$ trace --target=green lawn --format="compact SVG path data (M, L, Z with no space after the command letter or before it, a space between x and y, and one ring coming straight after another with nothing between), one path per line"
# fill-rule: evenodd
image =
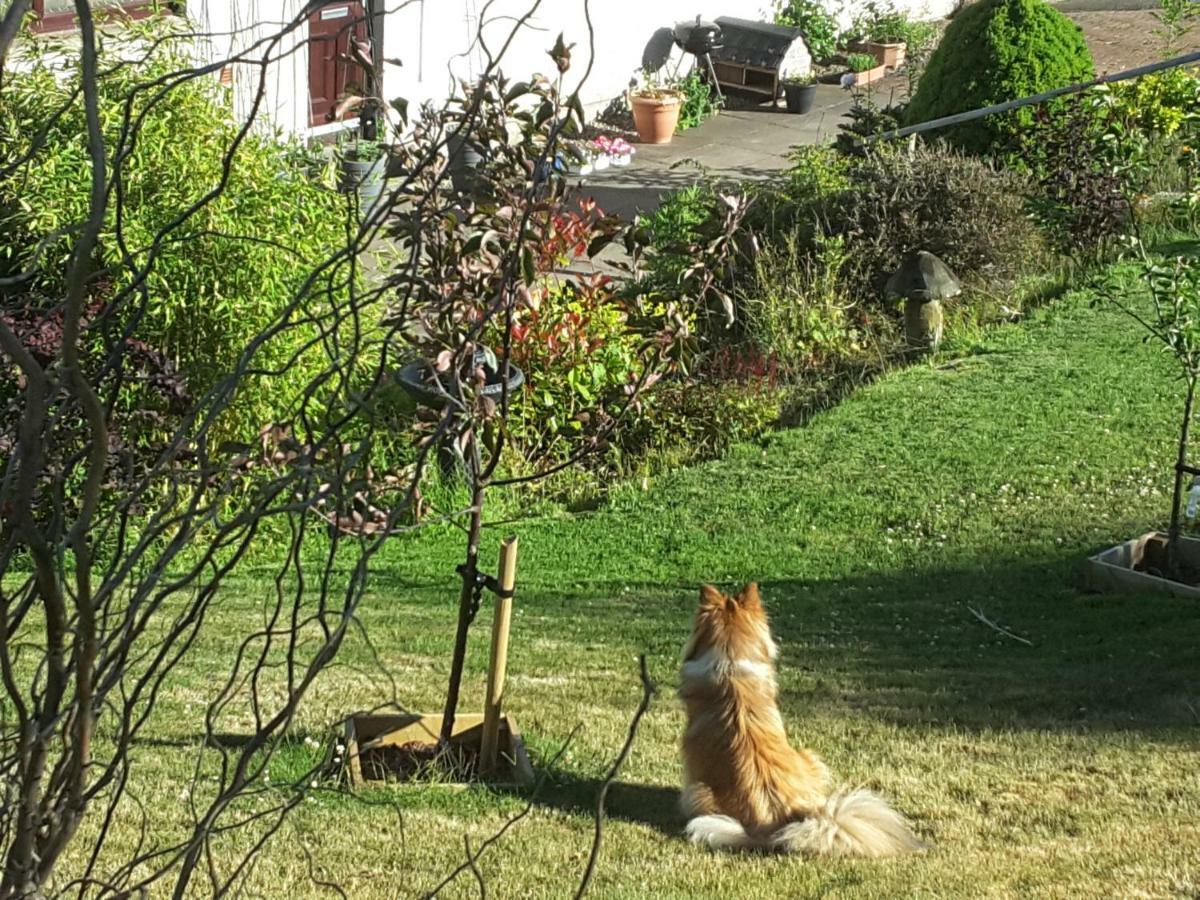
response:
M1077 589L1084 556L1164 521L1178 397L1170 364L1123 318L1071 295L1019 325L996 330L955 360L893 373L801 428L740 448L722 460L620 491L600 512L537 519L488 531L486 559L510 530L523 541L508 702L539 761L552 756L581 723L533 812L486 854L479 865L493 897L568 897L589 850L595 783L619 747L639 694L635 656L645 651L661 687L615 795L594 897L1197 897L1200 884L1200 606L1178 599L1088 596ZM714 856L683 843L675 807L682 714L673 695L680 648L701 581L734 583L758 579L781 642L781 704L793 738L819 751L839 778L876 787L908 814L933 847L922 856L883 863ZM302 804L257 864L252 881L264 897L332 896L313 877L339 882L351 898L411 897L462 861L464 833L476 845L523 805L518 796L430 787L371 793L359 802L320 790ZM395 699L414 710L438 711L448 665L461 537L440 528L397 543L376 564L363 622L394 689L357 636L305 707L303 726L314 734L349 709ZM272 591L266 574L228 591L201 657L179 671L155 722L163 743L142 748L132 786L160 827L182 819L181 791L192 769L198 713L239 634L258 622ZM479 708L486 651L486 624L474 634L465 707ZM1029 647L979 624L969 605L1032 643ZM441 896L479 896L468 873Z

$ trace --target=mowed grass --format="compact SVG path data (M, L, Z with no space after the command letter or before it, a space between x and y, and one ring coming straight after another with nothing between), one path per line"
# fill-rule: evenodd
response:
M809 423L711 463L622 490L599 512L510 523L487 530L486 560L509 531L522 538L507 707L523 728L539 769L579 730L549 775L532 811L479 860L491 897L570 897L590 847L594 794L640 696L635 656L646 653L660 689L615 792L593 896L610 898L955 897L1200 897L1200 604L1174 598L1092 596L1079 590L1080 564L1089 553L1159 525L1167 515L1179 392L1171 364L1123 317L1074 294L942 361L891 374ZM920 856L880 862L713 855L686 844L675 808L682 715L674 695L678 657L701 581L735 584L758 579L781 643L781 707L793 739L820 752L839 779L880 790L911 818L931 849ZM476 847L523 806L524 798L499 791L432 786L371 791L357 799L319 788L302 803L256 862L250 888L267 897L334 896L320 881L336 882L353 899L418 896L464 859L463 835ZM395 543L375 562L362 620L371 645L357 632L306 703L299 733L272 765L285 774L306 764L302 735L324 738L328 724L349 711L395 700L414 710L439 712L449 663L462 537L441 527ZM216 688L239 638L260 623L273 590L267 572L228 588L198 655L177 671L151 729L160 741L139 747L131 788L163 835L183 822L203 705ZM485 606L474 632L463 709L480 708L491 607ZM480 896L468 872L439 896ZM1026 645L980 624L970 607L1030 642ZM116 846L133 839L133 818L114 825Z

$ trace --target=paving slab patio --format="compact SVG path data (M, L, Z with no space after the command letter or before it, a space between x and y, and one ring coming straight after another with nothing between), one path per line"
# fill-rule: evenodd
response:
M580 195L592 197L604 211L629 219L636 214L652 211L666 194L697 181L705 175L731 181L757 180L771 177L787 167L790 148L832 141L852 106L851 92L834 85L819 85L813 109L806 115L788 114L781 104L729 108L697 127L677 134L668 145L637 144L632 163L626 167L611 167L580 179ZM894 76L880 83L877 92L881 99L886 98L894 80L898 88L904 79Z
M811 111L804 115L788 114L782 105L732 106L699 126L676 135L668 145L636 144L636 152L629 167L612 167L579 179L578 195L592 198L603 211L630 221L636 214L652 212L669 193L708 177L735 182L768 179L788 167L791 148L832 142L854 103L851 92L838 86L821 84ZM616 264L624 259L623 249L611 245L594 258L577 260L567 271L580 274L598 271L620 279L626 273ZM903 74L894 74L871 86L875 102L885 105L901 95L908 84Z

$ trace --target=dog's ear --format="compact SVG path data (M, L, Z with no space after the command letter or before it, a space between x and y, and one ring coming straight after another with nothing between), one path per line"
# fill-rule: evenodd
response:
M715 608L724 604L725 598L723 594L715 587L709 584L704 584L700 590L700 603L702 608Z
M736 598L739 605L749 608L761 607L761 600L758 586L756 582L751 582L744 587L739 593Z

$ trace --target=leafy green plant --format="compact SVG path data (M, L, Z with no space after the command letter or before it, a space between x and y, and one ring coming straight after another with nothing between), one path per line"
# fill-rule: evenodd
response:
M346 152L349 157L360 162L370 162L379 159L384 153L384 147L379 141L375 140L358 139L348 146Z
M753 204L752 192L729 192L710 186L697 192L689 202L702 206L678 234L660 234L657 241L654 232L638 222L628 234L627 248L631 250L636 278L628 289L642 307L653 310L653 318L674 322L673 333L682 340L673 359L684 368L699 348L697 343L729 329L736 317L734 303L729 291L741 266L752 253L752 240L742 225Z
M1200 120L1200 82L1187 71L1175 70L1146 76L1133 82L1098 87L1069 99L1058 110L1038 110L1010 158L1010 164L1030 171L1039 188L1032 205L1037 219L1063 250L1089 252L1128 230L1142 199L1158 191L1190 193L1196 183L1195 158L1191 150Z
M837 194L850 187L851 164L847 160L823 146L800 146L793 149L788 157L791 164L786 171L786 190L789 197L793 200L807 206L817 201Z
M1189 34L1194 27L1197 15L1195 4L1189 0L1159 0L1159 9L1151 13L1159 24L1155 31L1163 43L1161 55L1168 59L1176 55L1183 39Z
M664 468L717 456L735 444L756 437L778 422L786 395L770 379L771 363L758 357L750 356L727 366L728 373L739 377L695 377L663 383L645 398L636 425L622 435L622 449L628 460L656 460ZM722 358L740 359L729 355L737 351L731 348L721 352Z
M803 34L805 42L814 61L821 62L833 55L837 48L839 29L836 20L818 0L781 0L775 9L774 20L776 24L799 28Z
M865 4L861 14L855 18L852 30L857 39L881 43L900 43L906 41L909 33L910 18L890 4L885 5L872 0Z
M879 106L869 92L855 91L853 104L848 114L848 121L839 124L837 137L834 145L840 153L847 155L864 155L867 151L866 138L878 135L899 128L903 115L903 106Z
M1112 100L1107 90L1073 97L1058 110L1036 109L1032 125L1024 130L1010 164L1029 171L1038 188L1029 201L1036 221L1059 249L1069 253L1090 254L1127 230L1131 223L1132 193L1126 188L1144 181L1148 150L1143 134Z
M1094 62L1078 26L1043 0L982 0L965 8L951 23L929 61L905 115L906 124L914 124L1043 92L1091 78ZM956 145L976 153L1004 148L1034 117L1029 108L987 117L943 130L944 137Z
M118 331L131 323L124 316L136 315L135 335L143 345L167 358L193 394L203 393L228 373L249 340L277 315L311 273L311 266L344 238L343 201L310 178L296 149L267 137L248 134L233 158L221 196L205 205L156 246L154 236L185 209L223 182L223 156L237 133L213 84L192 78L158 98L143 85L188 69L192 60L174 42L159 42L139 67L114 65L140 33L133 23L126 39L108 43L97 88L108 156L118 168L123 198L120 225L110 211L95 254L107 277L95 296L98 302L132 285L144 266L143 299L136 311L106 314L104 329ZM26 64L5 74L0 93L0 162L15 166L0 182L0 277L29 271L22 293L6 298L8 308L35 308L46 298L61 296L74 234L70 226L83 218L89 202L83 104L78 94L79 60L61 52L58 40L30 40L25 46ZM315 327L294 329L262 346L258 377L248 378L213 435L216 439L254 440L262 426L286 419L313 374L303 351L319 334ZM128 414L131 441L147 441L145 408L160 408L143 379L129 379L118 406ZM121 134L122 109L129 97L142 121L135 144ZM45 142L24 162L17 161L26 137L46 125ZM311 298L309 313L315 316L339 289L318 285Z
M907 96L910 98L914 96L928 64L931 55L936 47L940 32L938 26L931 22L911 21L907 23L907 32L904 38L906 49L904 71L907 81Z
M638 352L642 339L629 325L627 310L605 276L595 276L583 279L549 283L515 314L512 335L512 360L526 372L525 398L507 422L510 436L525 465L532 467L558 463L576 453L586 438L603 430L616 410L608 408L627 399L626 388L635 384L640 370Z
M1095 94L1102 95L1107 92L1111 97L1111 103L1122 117L1127 119L1134 125L1160 139L1171 138L1195 125L1200 118L1200 81L1192 69L1175 68L1097 89Z
M651 246L657 250L664 251L694 239L697 227L708 217L713 197L712 188L706 184L695 184L675 191L668 195L658 208L640 220L648 231Z
M665 74L659 71L639 69L630 84L629 92L633 96L659 100L670 98L685 99L680 86L680 80L675 74Z
M856 53L849 53L846 58L847 65L850 71L857 73L867 71L875 68L878 64L876 57L868 53Z
M839 361L858 348L858 335L853 314L854 304L846 289L844 279L848 250L845 238L818 236L810 250L793 236L786 240L765 245L754 261L754 270L739 294L740 330L761 356L774 362L780 374L786 376Z
M699 125L719 111L721 105L719 99L714 97L711 85L698 72L694 70L679 82L678 87L684 97L676 128L678 133Z

